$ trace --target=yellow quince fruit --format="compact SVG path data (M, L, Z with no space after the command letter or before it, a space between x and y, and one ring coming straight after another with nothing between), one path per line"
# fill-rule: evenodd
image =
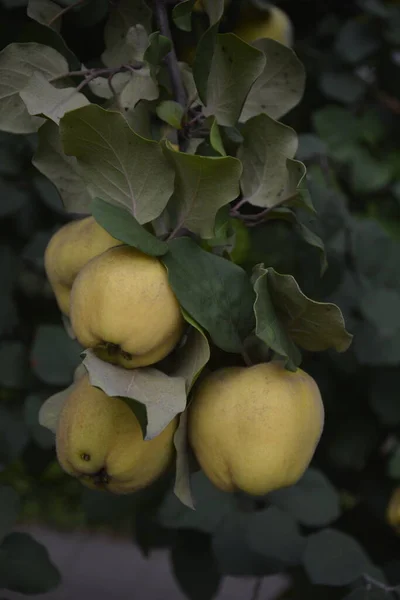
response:
M287 371L279 362L268 362L249 367L230 367L218 370L207 376L195 390L188 412L188 429L189 441L204 473L219 489L229 492L241 490L252 495L263 495L277 489L292 485L300 479L309 465L323 430L324 418L324 409L319 389L313 378L299 368L296 372Z
M87 217L80 220L68 223L58 230L51 238L46 248L44 257L46 274L54 292L59 308L65 315L69 315L70 305L70 294L73 282L80 271L90 260L105 251L122 243L113 237L95 221L94 217Z
M56 432L56 448L58 461L64 470L90 488L110 491L117 494L126 494L144 488L161 476L168 467L174 455L174 446L173 439L178 420L176 417L158 436L145 442L139 422L131 409L122 398L108 396L102 390L91 385L88 373L76 382L61 411Z
M111 249L93 259L81 270L72 287L70 316L72 328L79 342L86 348L92 348L100 358L129 369L151 365L165 358L174 348L183 334L184 322L180 306L169 284L167 272L163 265L157 258L149 256L131 247L120 246Z
M244 41L251 44L256 40L262 38L269 38L281 43L289 47L293 46L293 27L289 17L284 11L275 6L271 6L268 11L260 10L253 6L246 6L241 13L240 20L232 32Z

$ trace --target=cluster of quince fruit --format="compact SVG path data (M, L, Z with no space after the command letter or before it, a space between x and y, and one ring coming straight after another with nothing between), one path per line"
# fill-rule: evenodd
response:
M302 476L314 453L323 429L324 411L320 393L314 380L301 369L291 373L279 362L274 361L247 367L228 367L206 374L194 387L188 406L188 440L202 470L218 488L227 491L241 490L258 496L292 484ZM142 368L159 362L169 354L181 340L185 325L180 306L170 286L166 269L160 261L114 239L91 216L67 224L55 233L48 244L45 255L46 271L61 311L69 317L75 337L86 348L91 348L101 359L128 369ZM147 486L167 470L174 457L174 437L179 417L174 418L159 435L150 440L144 440L140 424L133 411L122 398L109 396L92 384L87 373L75 381L60 413L56 434L56 448L59 461L64 470L90 487L118 493L129 493Z

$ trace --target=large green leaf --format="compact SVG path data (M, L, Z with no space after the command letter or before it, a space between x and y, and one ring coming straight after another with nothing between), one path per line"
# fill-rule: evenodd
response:
M289 190L289 174L287 164L287 159L294 159L298 144L297 135L293 129L276 121L265 114L261 114L248 120L241 130L244 141L238 152L238 158L242 161L243 169L241 184L243 195L251 204L262 207L271 207L280 202L292 194L294 190Z
M51 561L48 553L45 547L28 534L24 533L12 533L6 537L0 547L0 587L25 594L42 594L54 589L60 584L61 578L58 570Z
M228 352L241 352L243 348L243 342L252 330L254 326L253 304L255 296L249 279L244 270L227 260L204 251L192 239L183 237L172 240L169 244L170 250L162 259L168 270L169 281L180 303L187 313L209 333L214 343L222 349Z
M44 74L36 71L29 79L26 86L20 91L20 95L30 115L45 116L58 124L63 115L67 112L78 108L90 104L89 100L81 93L76 91L76 88L72 87L59 89L49 83Z
M268 276L268 271L259 265L253 272L254 289L256 293L256 298L254 308L256 323L256 335L261 340L270 348L281 356L286 358L286 367L294 371L301 362L301 355L299 351L292 340L278 314L273 302Z
M121 0L117 3L112 5L109 16L104 32L104 39L106 48L111 49L125 36L130 27L139 24L143 25L147 31L150 31L151 25L151 12L145 0L136 0L133 2L130 0Z
M39 73L49 80L68 72L68 64L64 57L51 47L35 43L28 43L24 44L11 44L0 52L0 130L16 133L31 133L37 130L43 122L41 118L30 116L23 101L18 94L28 83L31 76L35 73Z
M268 269L270 285L274 304L293 341L305 349L314 352L322 351L332 348L339 352L345 352L349 347L352 341L352 335L347 332L342 314L338 306L330 303L317 302L304 295L294 277L290 275L281 275L273 269Z
M84 364L88 371L91 384L102 389L108 396L126 398L128 403L132 400L146 407L147 425L145 433L145 439L151 439L160 434L174 418L185 410L187 400L185 379L181 377L168 376L163 372L151 367L130 370L102 361L90 350L86 350Z
M328 528L309 536L303 559L303 563L308 575L313 583L319 585L342 586L347 585L358 579L363 573L367 573L372 565L370 560L361 546L354 538L342 532Z
M174 192L167 209L174 232L184 227L204 238L211 238L214 234L215 217L219 209L238 197L240 192L239 184L242 168L239 160L231 157L204 157L178 152L165 145L164 150L175 170L176 175Z
M296 55L291 49L272 39L263 38L255 41L253 46L263 52L266 58L264 69L252 87L244 105L240 120L245 121L264 112L274 119L279 119L297 105L303 96L305 84L305 68Z
M263 576L270 574L274 574L281 571L283 565L282 561L277 558L260 554L250 547L247 538L247 530L250 515L236 511L227 513L215 532L212 539L213 551L216 558L220 571L225 575L236 577Z
M69 155L76 156L84 176L95 195L113 204L120 204L130 211L139 223L146 223L158 217L165 207L173 191L174 173L157 142L145 139L134 133L120 113L107 111L93 104L68 113L61 119L60 128L64 151Z
M244 42L232 33L218 34L208 79L204 115L209 116L214 115L219 125L234 126L238 120L247 96L253 84L263 71L266 60L262 52Z
M38 134L39 144L32 161L35 167L52 182L57 189L62 199L65 209L70 212L81 213L88 213L91 199L88 188L85 183L75 157L66 155L63 150L60 138L59 129L55 123L49 121L40 127Z
M134 216L124 209L110 204L99 198L95 198L91 204L91 212L97 222L115 238L129 245L134 247L151 256L160 256L164 254L168 251L168 245L154 236L138 223Z
M305 548L306 538L300 533L300 529L294 518L286 512L274 506L261 511L256 511L249 515L247 522L245 538L252 550L261 555L266 557L280 560L287 565L296 565L301 562L301 558Z
M74 371L80 362L80 355L82 348L78 343L70 338L62 326L52 325L41 325L36 330L31 351L31 362L34 373L43 381L49 385L60 386L67 385L71 382Z
M175 529L192 529L211 534L215 532L225 515L237 509L237 502L235 496L229 493L223 492L217 489L204 474L202 471L198 471L190 477L192 495L195 511L184 505L171 491L164 498L158 510L157 519L164 527Z
M297 484L273 492L268 495L268 500L277 506L291 514L297 521L303 525L310 527L323 527L336 520L340 513L339 495L336 490L324 474L320 471L310 467Z

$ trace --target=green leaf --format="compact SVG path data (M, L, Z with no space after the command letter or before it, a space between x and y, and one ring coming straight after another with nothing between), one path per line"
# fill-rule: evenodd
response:
M35 20L44 25L48 26L57 31L59 31L61 27L61 19L55 19L59 14L61 9L59 5L51 0L28 0L27 14L30 18Z
M156 111L158 117L163 121L170 125L176 129L182 129L182 122L184 115L184 108L178 103L171 100L167 100L162 102L157 106Z
M322 73L319 84L322 92L329 98L348 104L357 103L362 97L366 90L366 83L351 73L344 71L341 72L327 71Z
M390 182L392 178L392 172L390 164L381 161L374 158L368 150L360 146L353 147L350 166L351 170L350 184L354 192L363 194L376 192L386 187Z
M211 25L218 24L220 20L223 15L226 0L201 0L202 3L209 17Z
M223 141L222 141L220 129L217 122L214 117L210 130L210 141L211 145L215 151L222 156L226 156L226 152L224 148Z
M204 113L207 116L215 116L218 123L225 126L233 126L237 123L247 96L253 84L263 71L266 60L264 54L255 48L247 44L232 33L218 34L208 79Z
M41 398L35 395L30 395L26 397L24 405L24 420L30 431L32 437L35 442L40 448L47 449L54 447L55 440L53 433L39 423L39 413L43 403Z
M247 121L241 130L244 141L238 152L238 158L242 161L243 169L241 184L243 195L250 204L262 207L272 207L292 194L289 189L289 175L287 165L287 159L293 159L297 149L298 142L296 133L293 129L274 120L265 114L261 114Z
M158 69L166 55L170 52L172 47L171 42L168 37L163 36L157 31L152 33L149 37L149 43L144 54L143 59L149 63L151 72L154 77Z
M29 534L23 533L12 533L6 537L0 547L1 552L0 575L2 582L2 587L7 589L25 594L39 594L48 592L54 589L60 584L61 578L58 570L53 564L45 547L32 538Z
M207 331L216 345L227 352L241 352L244 340L254 327L254 317L253 313L254 293L250 282L244 270L227 260L204 251L192 240L188 238L178 238L169 243L170 251L162 259L168 270L169 281L181 305L197 323Z
M174 497L181 505L193 510L194 504L190 476L190 461L189 456L190 450L188 442L188 437L187 424L188 414L185 410L179 417L179 423L174 435L174 445L176 452L175 477L174 488ZM175 500L171 500L173 505Z
M30 116L19 93L28 83L31 76L35 73L41 73L48 81L68 72L68 64L64 57L51 47L35 43L27 43L25 44L11 44L0 52L0 74L1 78L0 91L0 130L16 133L31 133L36 131L44 121L40 118Z
M282 570L282 563L279 559L264 556L254 551L250 546L246 538L249 515L237 511L226 514L223 520L218 527L212 538L213 550L215 556L221 573L228 576L239 577L247 577L252 576L263 577L268 574L276 573Z
M44 116L59 124L59 122L66 112L90 104L89 100L81 93L77 92L75 87L59 89L50 84L43 73L35 72L29 79L26 86L20 92L20 96L25 104L30 115Z
M303 558L303 563L307 573L313 583L317 585L344 586L351 583L357 579L371 567L371 563L363 549L355 539L342 532L328 528L308 537L307 544Z
M371 374L371 378L368 385L368 397L371 408L378 417L383 425L389 427L397 427L400 423L400 404L398 391L400 379L400 375L398 369L382 368L384 369L374 369Z
M157 142L144 139L132 131L121 114L104 110L98 106L90 105L66 114L61 120L60 125L62 143L66 154L76 156L84 176L91 188L93 194L111 203L120 204L130 210L140 224L147 223L160 215L172 194L174 173L163 154L160 146Z
M294 277L290 275L281 275L273 269L268 269L268 276L271 287L272 299L280 318L285 325L293 341L304 349L314 352L323 351L333 347L337 352L345 352L350 346L353 336L346 331L343 316L338 306L331 303L316 302L304 295Z
M12 488L8 486L0 485L0 542L4 539L5 535L12 529L16 522L20 511L20 500L16 491Z
M216 598L220 587L222 576L218 569L210 547L211 541L209 537L205 535L181 532L178 538L178 542L173 545L171 554L172 570L179 586L189 600L211 600Z
M208 362L210 358L210 347L206 335L200 326L183 310L183 315L185 319L191 326L187 334L186 339L184 344L175 350L175 367L173 371L174 376L184 378L186 382L186 388L188 394L205 366Z
M151 32L151 22L152 14L145 0L135 0L134 4L131 0L121 0L117 3L112 5L110 11L109 18L106 24L104 32L104 41L107 49L111 49L117 45L119 41L125 37L130 27L140 24L145 28L147 32Z
M344 23L336 37L335 44L335 49L338 55L345 61L353 64L361 61L376 51L380 45L380 41L377 33L368 21L362 21L354 18L349 20Z
M296 55L291 49L272 39L263 38L255 41L252 45L264 53L266 60L264 69L252 87L246 99L240 119L243 122L264 112L274 119L279 119L299 103L303 95L305 86L305 68Z
M131 370L107 363L97 358L92 350L85 350L85 358L83 362L88 371L91 384L101 389L109 396L131 399L145 406L147 415L147 425L145 439L151 439L159 435L174 418L185 410L187 398L184 377L172 377L154 368L150 367Z
M180 529L198 530L203 532L212 534L214 533L226 514L236 510L236 500L235 496L229 493L221 491L214 486L202 471L198 471L190 476L190 482L194 511L183 504L172 492L168 492L164 498L157 512L157 520L163 527L182 530Z
M254 289L256 293L256 300L254 304L254 310L256 321L256 335L261 340L270 348L281 356L286 358L286 367L294 372L301 362L301 355L285 328L279 317L273 302L268 275L268 269L264 269L260 264L253 270Z
M322 472L313 468L309 468L297 484L283 489L272 492L268 496L268 500L273 504L286 511L301 524L310 527L323 527L335 521L340 516L340 507L339 496L336 490L330 482Z
M151 101L157 99L159 96L159 89L157 83L152 76L150 69L144 68L130 73L130 77L128 82L119 94L119 105L115 107L115 110L122 111L123 116L129 122L128 118L130 114L141 100L147 100Z
M20 412L10 411L0 405L0 464L6 465L13 462L20 457L29 440L29 435L25 424L21 418Z
M192 29L191 17L192 15L192 10L196 0L185 0L175 6L172 11L172 17L175 24L178 28L189 33Z
M399 311L400 303L400 293L396 291L386 288L374 288L364 292L359 305L361 311L366 320L370 322L379 332L382 337L390 339L395 331L400 330L400 315Z
M334 105L328 105L313 113L313 122L315 130L322 140L326 142L330 148L335 149L339 148L343 146L347 146L359 138L359 127L357 121L352 113L348 109Z
M164 254L168 251L168 245L154 236L138 223L134 217L124 209L110 204L99 198L95 198L91 204L91 211L93 216L99 224L115 238L129 245L134 247L151 256L160 256Z
M277 559L288 565L295 565L299 564L306 544L306 538L300 534L300 530L296 522L292 516L276 507L272 506L264 510L254 512L249 515L246 529L245 538L250 548L255 552L265 557Z
M46 400L41 406L38 413L38 421L39 425L47 429L55 435L57 430L58 422L61 412L66 401L73 389L73 384L63 390L53 395Z
M21 342L17 341L2 341L0 344L0 386L15 389L22 389L26 387L29 382L29 374L28 353L27 346Z
M51 325L40 325L36 330L31 351L31 360L32 368L37 377L49 385L60 386L67 385L71 382L74 371L80 362L80 354L82 350L81 346L75 341L70 339L63 326Z
M49 121L40 127L38 134L39 145L32 159L33 165L55 185L61 197L65 208L68 212L81 213L88 213L91 200L88 189L81 175L76 158L67 156L64 152L61 143L59 129L55 123Z
M240 192L239 187L239 181L242 167L238 159L230 157L204 157L191 155L170 149L167 144L163 144L164 150L175 170L176 175L174 192L168 204L167 211L172 223L173 232L177 232L183 227L204 238L212 238L214 233L214 225L217 212L221 207L236 199Z
M212 65L219 27L219 23L217 23L212 26L203 34L198 43L193 64L193 75L199 97L203 104L205 104L207 100L208 81Z

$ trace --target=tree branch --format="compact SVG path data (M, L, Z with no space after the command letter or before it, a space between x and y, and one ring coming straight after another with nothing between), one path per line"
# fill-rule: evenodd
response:
M171 40L172 48L166 57L166 61L170 76L173 90L176 101L184 108L186 107L187 98L181 75L177 58L174 46L165 3L165 0L154 0L155 14L161 34Z

